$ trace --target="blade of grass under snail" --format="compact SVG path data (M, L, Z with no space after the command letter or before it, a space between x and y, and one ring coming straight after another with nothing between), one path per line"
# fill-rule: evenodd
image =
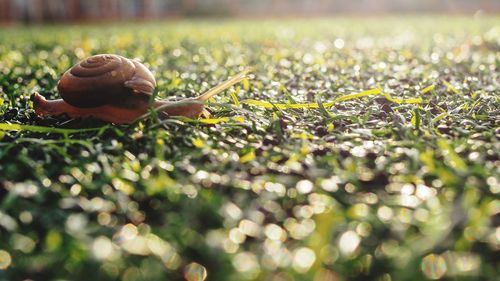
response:
M67 134L82 133L94 131L98 131L102 129L107 126L96 128L75 129L71 129L57 128L40 126L32 125L17 124L5 123L0 123L0 131L28 131L42 133L50 133Z
M233 77L212 88L206 92L190 101L174 102L176 103L162 105L157 107L153 109L149 112L143 115L136 119L136 121L142 120L147 117L153 112L158 112L165 109L169 108L173 108L186 105L193 104L203 104L207 100L216 95L222 92L232 86L240 82L245 79L247 74L255 69L252 67L248 67Z
M139 121L151 115L155 114L157 115L159 111L170 108L174 108L187 105L198 104L204 104L203 102L195 100L191 100L193 101L185 101L173 102L170 104L166 104L159 106L155 108L151 108L148 112L148 113L142 115L135 120L135 122Z

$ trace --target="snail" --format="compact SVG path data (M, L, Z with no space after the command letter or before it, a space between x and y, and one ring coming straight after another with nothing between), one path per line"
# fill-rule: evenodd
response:
M37 116L57 116L65 114L72 118L86 118L91 117L112 123L121 124L129 124L148 113L151 108L169 116L183 116L195 119L205 112L203 102L231 86L243 80L250 69L247 69L228 80L197 97L184 99L176 102L161 100L156 100L151 104L150 100L156 85L155 77L147 67L138 61L129 59L118 55L108 54L102 54L89 57L75 65L64 73L58 83L57 88L62 99L47 100L36 91L31 97Z

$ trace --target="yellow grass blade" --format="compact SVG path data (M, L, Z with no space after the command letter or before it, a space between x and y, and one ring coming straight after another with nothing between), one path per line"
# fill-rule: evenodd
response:
M458 89L448 82L443 80L443 84L447 87L447 90L456 94L460 94L460 91L459 93Z
M425 87L427 88L422 89L420 93L423 94L425 94L429 92L434 90L435 89L435 85L434 84L432 85Z
M199 119L198 122L208 124L216 124L226 122L236 121L237 122L242 123L245 121L244 117L240 116L236 116L238 117L230 117L212 118L207 118Z
M335 99L329 102L323 103L324 108L330 107L337 103L349 100L375 95L383 95L388 100L395 103L402 104L416 104L426 102L422 99L418 98L400 99L394 98L390 95L382 92L381 88L376 88L357 93L349 94ZM241 102L247 104L265 108L292 109L312 109L319 108L319 104L317 103L274 103L249 99Z
M230 122L244 123L246 119L242 116L227 117L213 118L207 118L193 119L181 116L177 116L174 118L184 122L194 123L215 124Z
M240 107L241 107L241 105L237 96L235 92L231 92L230 94L235 106Z
M390 95L388 93L384 93L384 97L388 100L395 103L402 104L415 104L424 103L425 101L421 98L414 98L402 99L394 98Z

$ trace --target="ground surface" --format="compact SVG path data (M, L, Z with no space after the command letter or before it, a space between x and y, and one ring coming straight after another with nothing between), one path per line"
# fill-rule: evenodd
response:
M500 19L483 17L413 17L397 18L343 18L331 20L233 21L205 21L72 27L0 28L0 127L0 280L71 280L201 280L208 274L207 280L415 280L432 279L465 280L494 280L498 275L500 241L499 161L500 143ZM49 98L57 98L55 87L61 73L82 58L95 53L114 53L142 59L156 74L159 96L190 97L202 92L248 66L255 66L254 76L211 101L212 120L150 119L128 126L109 126L93 120L43 119L35 117L29 97L34 90ZM93 131L56 131L50 128L101 128ZM48 127L17 127L6 123Z

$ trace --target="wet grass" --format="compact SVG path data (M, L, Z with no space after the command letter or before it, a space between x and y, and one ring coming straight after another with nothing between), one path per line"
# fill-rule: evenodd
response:
M398 18L353 18L271 21L195 21L95 26L0 28L0 280L72 280L204 280L274 280L415 280L432 279L459 280L492 280L497 277L500 240L499 162L500 140L500 20L496 17L415 17ZM79 60L96 53L112 53L139 58L153 70L158 81L157 94L161 97L192 97L207 90L249 66L256 67L250 78L211 100L208 105L213 118L197 120L178 118L159 120L152 117L129 126L111 126L96 121L35 117L29 97L34 90L49 98L58 98L55 87L61 73Z

